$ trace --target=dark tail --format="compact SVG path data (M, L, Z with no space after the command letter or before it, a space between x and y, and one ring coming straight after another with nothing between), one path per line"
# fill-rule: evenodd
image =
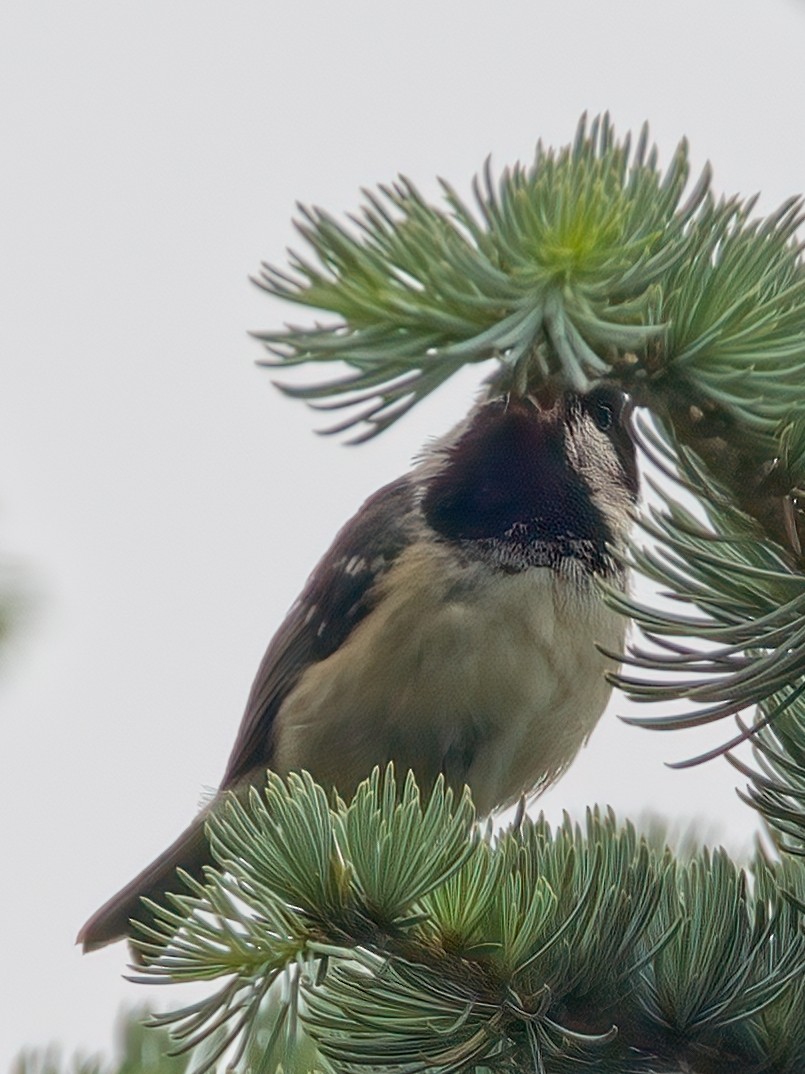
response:
M204 829L207 811L203 811L164 852L94 913L79 931L76 942L81 944L85 953L136 934L130 923L132 918L149 924L154 918L140 900L144 896L156 902L164 902L165 892L174 891L181 892L182 884L175 872L178 866L196 878L201 880L203 866L212 861Z

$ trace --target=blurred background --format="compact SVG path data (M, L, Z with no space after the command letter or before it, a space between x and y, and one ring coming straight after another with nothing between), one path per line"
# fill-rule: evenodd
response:
M580 113L609 109L621 134L649 119L665 167L680 136L689 137L695 172L712 159L717 192L760 193L764 213L805 186L802 128L804 8L790 0L681 0L659 5L637 0L481 3L476 0L410 0L404 5L311 2L69 3L6 0L0 12L0 142L3 158L0 234L0 600L17 608L10 640L0 647L0 790L3 857L0 1064L4 1069L21 1046L59 1041L67 1051L107 1049L120 1004L186 1002L181 989L149 990L124 981L127 954L121 945L83 959L72 942L86 916L174 837L221 775L256 666L273 631L336 530L375 488L403 471L425 438L445 431L466 409L481 375L470 370L370 446L350 448L312 433L327 420L278 395L247 331L306 317L261 294L247 279L263 259L283 264L297 199L343 213L357 206L361 189L405 173L433 197L441 174L463 192L490 152L496 168L531 157L538 137L555 146L571 139ZM727 736L731 728L671 736L630 729L616 719L629 707L618 697L573 769L539 804L554 820L596 802L611 804L621 817L658 813L744 854L758 831L756 818L735 796L736 776L724 761L678 773L663 767Z

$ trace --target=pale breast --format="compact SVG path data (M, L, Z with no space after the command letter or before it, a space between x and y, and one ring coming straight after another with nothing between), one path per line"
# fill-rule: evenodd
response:
M603 679L607 660L595 649L596 642L616 650L623 640L623 619L604 607L589 577L582 572L559 575L544 566L506 575L472 563L460 566L444 548L422 542L405 551L388 574L380 603L333 655L308 669L277 715L274 764L279 772L306 767L320 783L336 785L345 795L378 764L393 760L399 769L413 768L424 787L443 771L454 786L468 782L480 812L486 813L552 781L571 761L599 718L611 691Z

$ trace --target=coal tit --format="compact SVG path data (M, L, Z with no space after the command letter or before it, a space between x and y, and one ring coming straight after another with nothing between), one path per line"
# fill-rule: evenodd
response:
M627 400L615 387L601 385L586 394L546 390L526 397L497 396L481 401L447 436L428 447L412 471L373 494L339 533L269 645L256 676L218 794L264 783L266 767L282 774L305 768L321 784L348 796L373 767L393 760L399 773L411 768L424 790L442 773L453 788L468 784L481 815L546 788L568 766L593 729L608 701L607 661L596 646L618 652L624 640L625 620L604 604L595 579L623 584L623 570L611 552L624 544L638 488L635 450L628 431ZM90 918L77 939L89 951L130 934L130 918L144 918L141 896L159 900L167 890L179 888L176 866L198 876L210 859L202 812L175 842Z

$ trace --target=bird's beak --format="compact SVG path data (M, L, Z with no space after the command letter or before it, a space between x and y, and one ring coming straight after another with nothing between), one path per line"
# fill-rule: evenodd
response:
M528 397L529 399L542 416L546 417L552 414L556 410L560 400L561 393L556 385L549 382L541 387L538 391L530 393Z

